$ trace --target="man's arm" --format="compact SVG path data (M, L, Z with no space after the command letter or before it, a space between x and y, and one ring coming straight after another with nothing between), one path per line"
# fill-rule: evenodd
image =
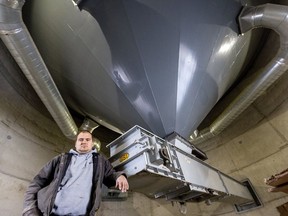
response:
M23 208L24 206L23 212L23 216L33 215L37 216L38 215L42 215L38 208L37 203L37 192L46 186L52 181L56 165L56 161L58 161L59 157L57 156L45 165L34 178L28 187L24 196L24 203Z
M109 161L109 160L106 159L104 164L105 168L104 181L103 183L108 187L110 187L114 186L123 192L125 192L129 189L129 185L127 180L126 175L123 171L116 172Z

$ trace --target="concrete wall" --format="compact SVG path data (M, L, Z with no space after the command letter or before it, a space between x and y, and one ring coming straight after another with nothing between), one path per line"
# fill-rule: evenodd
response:
M276 209L276 207L288 201L288 196L284 193L271 193L267 192L268 186L264 183L264 179L288 168L287 162L288 146L288 102L287 98L288 92L287 86L288 80L288 75L287 73L274 85L238 118L233 124L219 136L199 146L207 153L209 159L208 163L215 167L239 180L249 178L253 184L265 207L242 215L256 216L265 215L279 215ZM211 215L210 211L217 215L235 215L232 209L220 204L208 206L200 205L203 212L208 212L201 215Z
M0 186L1 190L0 197L0 215L11 216L21 215L23 199L23 196L28 184L34 176L45 163L55 155L70 147L72 143L65 138L55 123L51 119L44 116L40 112L36 110L17 93L0 73L0 159ZM47 112L45 109L43 112Z

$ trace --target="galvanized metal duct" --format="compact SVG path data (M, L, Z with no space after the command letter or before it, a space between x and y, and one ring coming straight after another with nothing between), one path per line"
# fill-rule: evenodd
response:
M1 38L18 64L37 93L66 137L70 139L74 139L77 133L78 129L69 112L48 70L35 45L22 19L22 7L26 0L0 0L0 34Z
M262 27L271 29L280 35L280 48L275 56L265 67L258 71L252 83L247 86L240 94L226 109L209 127L199 132L195 132L191 137L190 141L195 144L197 144L209 139L223 131L233 121L273 83L288 69L288 6L269 4L266 4L254 7L244 7L239 17L240 31L244 33L254 28Z

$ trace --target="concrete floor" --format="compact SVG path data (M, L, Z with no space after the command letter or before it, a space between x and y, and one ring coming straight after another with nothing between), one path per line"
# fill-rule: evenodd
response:
M251 106L228 128L220 135L209 141L198 146L207 153L208 158L207 163L238 180L249 178L263 203L263 207L240 215L247 216L279 216L276 207L288 201L288 194L267 192L268 187L264 182L264 178L281 171L287 168L288 142L288 102L287 98L288 92L288 77L286 73L281 79ZM13 216L21 215L23 196L29 182L42 166L55 155L74 146L73 142L64 138L55 123L42 112L36 110L15 91L0 73L0 159L0 185L1 189L0 200L0 215ZM173 204L164 200L150 200L140 193L129 192L128 200L120 202L104 202L97 215L122 216L157 216L182 215L176 203ZM230 204L214 203L208 206L204 203L187 205L187 215L196 216L220 215L227 216L238 215Z

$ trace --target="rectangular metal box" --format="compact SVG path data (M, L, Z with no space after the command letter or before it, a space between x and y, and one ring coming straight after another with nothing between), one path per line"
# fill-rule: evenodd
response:
M152 198L165 198L169 200L184 202L199 202L205 200L220 200L230 202L234 204L238 204L247 202L253 200L247 188L241 183L210 166L196 156L192 154L193 146L190 147L180 139L171 143L138 126L135 126L108 145L110 149L110 161L116 170L124 170L129 179L130 190L140 192Z

